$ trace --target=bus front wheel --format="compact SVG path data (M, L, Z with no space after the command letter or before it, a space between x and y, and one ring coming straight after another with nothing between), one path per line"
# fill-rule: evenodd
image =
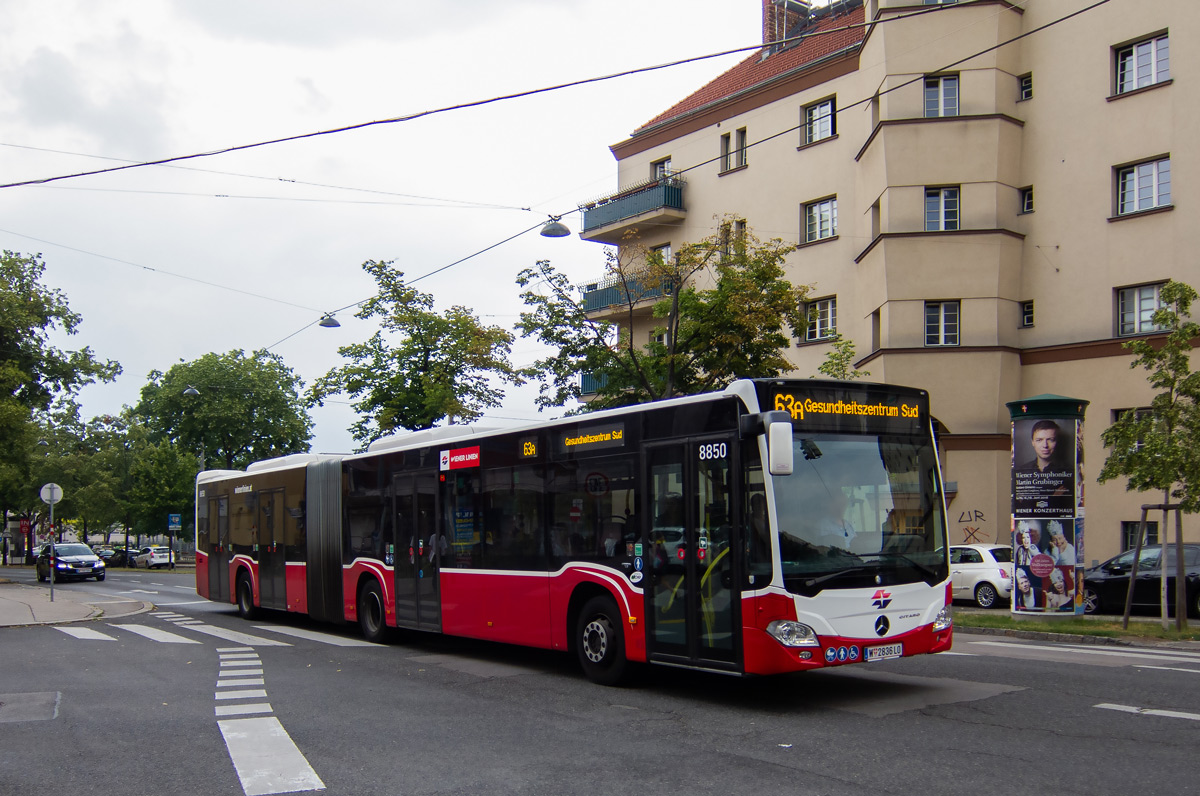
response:
M597 684L613 686L621 684L628 674L628 663L625 656L621 617L616 605L609 597L596 596L586 602L576 624L576 646L579 660L586 677Z
M357 613L361 631L366 640L373 643L384 643L386 636L387 628L385 619L384 602L382 591L377 581L371 580L363 585L359 591Z

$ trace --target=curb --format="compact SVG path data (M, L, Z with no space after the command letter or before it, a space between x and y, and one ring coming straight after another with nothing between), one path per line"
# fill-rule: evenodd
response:
M1137 644L1125 638L1039 631L1019 630L1002 628L970 627L955 625L955 632L967 635L990 635L1041 641L1055 641L1087 645L1135 647L1133 646L1159 646L1156 645Z

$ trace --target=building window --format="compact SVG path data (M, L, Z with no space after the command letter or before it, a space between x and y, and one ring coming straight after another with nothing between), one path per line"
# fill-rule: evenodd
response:
M1139 407L1137 408L1131 408L1113 409L1111 413L1112 417L1112 423L1116 423L1122 419L1125 415L1132 413L1132 420L1137 423L1149 422L1152 426L1153 422L1153 410L1149 407ZM1140 450L1144 445L1144 440L1140 435L1131 449L1134 451Z
M951 231L959 229L959 214L960 208L958 187L945 187L941 188L925 188L925 231Z
M668 157L651 163L651 178L657 180L670 176L674 173L671 166L671 159Z
M928 118L957 116L959 112L959 79L957 75L938 76L925 78L924 97L924 116Z
M1135 548L1140 527L1140 520L1138 521L1121 521L1121 527L1123 550L1131 550ZM1158 544L1158 521L1146 521L1146 538L1143 545L1149 545Z
M1117 169L1117 215L1125 215L1171 205L1171 179L1170 158L1160 159Z
M732 133L728 133L721 136L721 172L728 171L746 165L747 160L746 156L747 136L746 128L741 128Z
M1163 283L1154 284L1118 289L1117 294L1117 319L1118 335L1125 336L1155 332L1161 329L1153 321L1153 315L1161 306L1160 289Z
M812 301L807 303L805 308L809 321L805 336L805 341L815 341L829 338L837 335L837 315L836 296Z
M739 220L723 223L720 230L720 253L722 262L727 261L736 250L736 244L744 240L746 232L746 220Z
M959 301L947 301L925 302L925 346L959 346L959 319L960 305Z
M836 134L836 102L834 97L808 106L803 109L804 119L804 144L809 144L832 137Z
M1021 322L1020 324L1022 328L1034 327L1034 301L1029 300L1027 301L1022 301L1020 305L1021 313Z
M1033 82L1031 74L1026 74L1018 77L1019 87L1018 101L1024 101L1033 98Z
M1034 212L1034 193L1032 187L1027 187L1020 190L1020 214L1026 214Z
M1115 62L1116 70L1115 88L1117 94L1121 94L1165 81L1170 79L1168 35L1160 36L1117 49Z
M811 242L837 236L837 199L835 197L804 205L805 223L805 242Z

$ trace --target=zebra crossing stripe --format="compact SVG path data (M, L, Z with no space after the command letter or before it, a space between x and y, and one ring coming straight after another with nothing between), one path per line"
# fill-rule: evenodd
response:
M111 626L129 631L154 641L162 643L189 644L200 644L201 642L156 628L133 624L112 624Z
M59 631L78 639L87 640L116 641L116 638L95 630L87 628L63 627L54 627Z

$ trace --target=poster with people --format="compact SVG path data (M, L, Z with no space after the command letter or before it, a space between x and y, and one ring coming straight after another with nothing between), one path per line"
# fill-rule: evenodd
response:
M1012 611L1020 613L1077 613L1082 611L1082 520L1044 520L1036 518L1014 519L1013 538L1013 562Z
M1013 421L1012 454L1013 459L1012 492L1013 514L1017 517L1046 518L1070 518L1075 515L1077 506L1077 476L1078 454L1076 441L1079 437L1076 421L1068 419L1045 419L1023 418Z

